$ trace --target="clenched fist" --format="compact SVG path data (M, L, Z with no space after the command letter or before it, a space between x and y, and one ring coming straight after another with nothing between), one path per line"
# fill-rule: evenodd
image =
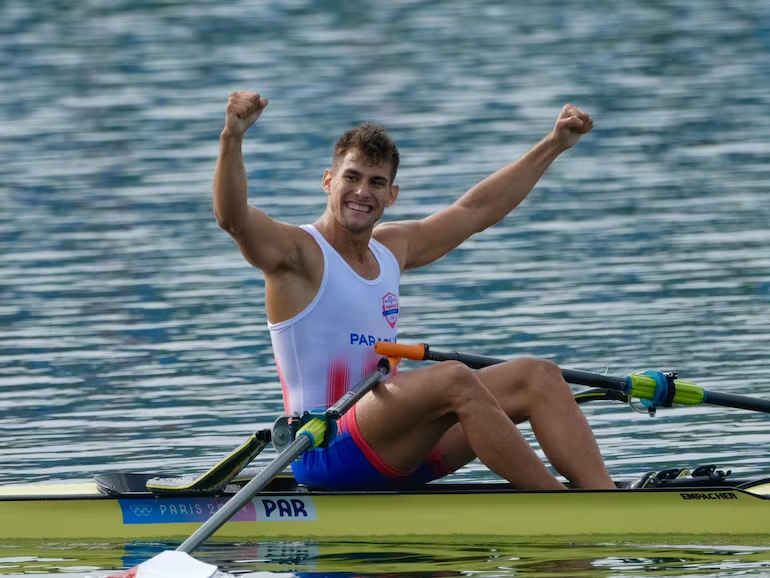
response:
M234 92L230 95L226 109L226 119L224 131L232 136L242 137L245 133L254 123L259 117L267 105L269 101L256 93L245 91Z
M580 109L570 104L566 104L562 109L552 132L552 138L565 148L569 148L575 145L579 140L582 135L587 133L593 129L593 121L589 115Z

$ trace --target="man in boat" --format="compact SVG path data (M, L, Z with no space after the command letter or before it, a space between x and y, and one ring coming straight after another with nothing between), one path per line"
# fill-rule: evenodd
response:
M312 225L296 226L275 220L247 202L247 179L242 154L242 140L269 102L259 94L243 91L230 94L214 181L214 209L218 224L232 236L247 261L264 272L268 323L287 413L292 414L329 407L377 364L374 341L396 341L400 273L429 264L453 250L472 235L494 225L521 203L553 161L593 128L590 116L571 104L562 108L552 132L519 159L481 181L448 207L421 220L378 223L386 209L395 203L400 189L394 183L399 161L399 150L380 125L364 124L347 132L336 142L331 168L325 170L321 184L328 198L326 211ZM546 467L514 424L527 420L551 465L577 488L614 488L590 428L559 368L551 361L523 358L475 371L457 362L445 362L393 375L360 400L339 422L337 432L325 447L308 451L292 466L298 483L338 489L383 489L425 483L451 473L478 457L488 468L520 489L565 489L563 485Z

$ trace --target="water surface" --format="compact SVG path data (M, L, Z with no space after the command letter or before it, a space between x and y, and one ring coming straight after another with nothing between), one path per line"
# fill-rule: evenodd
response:
M549 131L562 105L571 101L592 113L597 128L550 169L527 200L509 217L433 265L404 276L400 340L505 357L535 355L571 367L622 374L650 368L677 369L683 378L720 391L767 397L770 293L770 204L766 201L770 176L770 10L766 3L669 0L638 5L578 0L515 7L508 2L334 2L237 0L221 5L200 1L85 2L4 0L0 5L0 388L0 481L83 477L110 470L174 471L204 469L283 410L264 316L262 275L247 265L211 213L211 181L227 95L238 88L261 91L272 102L244 146L253 202L278 219L297 224L313 221L325 208L320 179L337 135L362 119L385 123L402 152L401 197L386 219L420 218L446 205L496 168L518 157ZM708 407L662 411L653 420L619 404L584 407L613 475L631 477L649 469L712 463L745 475L766 475L770 429L766 415ZM759 567L735 568L725 562L741 555L717 551L718 562L694 561L698 576L760 571ZM43 546L18 571L60 572L45 556L65 556L54 546ZM104 568L108 548L77 550L72 559ZM593 575L632 575L637 569L593 561ZM481 464L470 464L457 477L489 479ZM451 558L440 570L459 573L466 567ZM690 571L689 562L654 571ZM481 563L475 571L497 573L502 569ZM241 555L225 551L225 563Z

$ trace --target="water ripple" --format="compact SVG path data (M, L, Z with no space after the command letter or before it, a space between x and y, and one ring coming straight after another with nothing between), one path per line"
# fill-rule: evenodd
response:
M211 179L227 93L239 87L263 90L272 103L245 148L254 201L278 219L296 223L311 221L323 210L325 197L318 186L336 135L362 119L383 121L400 142L402 195L388 218L419 218L446 205L492 170L517 157L548 131L560 107L569 100L587 108L596 119L595 131L554 165L528 200L508 218L436 264L404 277L401 339L501 356L536 355L572 367L622 374L651 367L676 368L682 377L714 389L762 396L767 392L770 289L770 206L765 200L770 175L768 35L770 12L762 2L680 2L605 6L552 0L515 12L505 3L332 3L324 10L305 0L275 4L245 0L215 6L204 2L62 2L9 0L0 6L0 156L0 434L0 482L35 477L79 477L103 470L130 469L176 471L207 466L282 410L263 304L265 285L211 218ZM767 421L762 415L714 408L674 409L651 419L621 406L584 406L612 471L619 475L707 461L750 475L766 472ZM477 463L457 476L489 477Z

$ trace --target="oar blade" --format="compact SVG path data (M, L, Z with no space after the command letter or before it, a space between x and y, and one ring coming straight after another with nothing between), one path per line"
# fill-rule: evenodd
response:
M177 551L165 551L152 558L132 568L110 576L107 578L210 578L217 570L217 566L202 562L183 552Z

